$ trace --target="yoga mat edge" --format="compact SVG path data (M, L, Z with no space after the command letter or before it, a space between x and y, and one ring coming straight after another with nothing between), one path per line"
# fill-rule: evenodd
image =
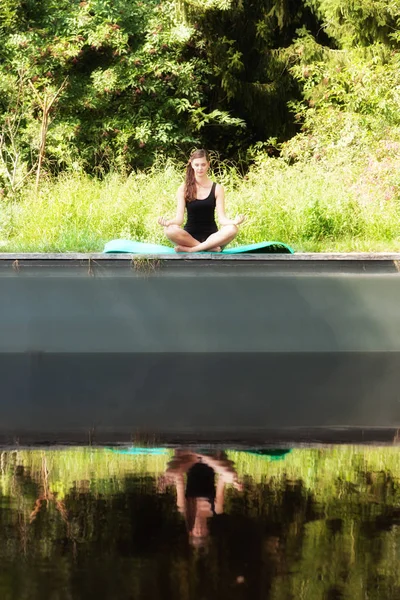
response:
M140 255L175 254L175 251L173 247L157 244L133 241L133 240L116 239L106 243L104 248L103 253L124 253ZM276 241L266 241L257 243L245 245L224 249L222 253L224 255L251 253L258 254L269 254L280 253L293 254L294 250L285 243ZM202 252L202 254L207 254L207 252ZM216 254L211 251L210 254Z

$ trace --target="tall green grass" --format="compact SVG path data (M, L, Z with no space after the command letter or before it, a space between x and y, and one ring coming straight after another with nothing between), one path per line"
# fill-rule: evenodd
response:
M214 177L226 187L226 206L228 217L243 212L247 217L234 244L254 243L264 240L278 240L288 243L298 251L369 251L400 250L400 158L395 153L391 158L375 156L371 159L365 158L349 163L343 160L309 160L290 164L282 159L260 157L244 177L233 165L220 164ZM183 177L183 166L166 162L144 172L136 172L127 177L114 173L100 180L84 175L65 174L53 180L44 181L37 196L29 183L18 198L3 200L0 206L0 252L100 252L108 240L121 238L158 243L167 243L157 222L158 215L175 216L175 192Z

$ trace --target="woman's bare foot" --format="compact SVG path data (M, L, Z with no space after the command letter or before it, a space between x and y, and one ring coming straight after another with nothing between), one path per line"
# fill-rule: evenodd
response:
M209 250L211 252L222 252L222 248L219 246L217 246Z
M176 245L174 249L176 250L174 251L178 253L181 252L191 252L193 249L191 247L180 245Z

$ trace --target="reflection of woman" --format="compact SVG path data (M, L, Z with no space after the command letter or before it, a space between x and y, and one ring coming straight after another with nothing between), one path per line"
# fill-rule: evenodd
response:
M168 464L166 472L167 481L171 481L175 484L177 492L177 502L178 510L184 515L191 542L195 545L201 545L209 535L208 519L215 514L221 514L223 510L225 485L230 482L238 491L242 489L232 462L222 453L218 456L210 456L189 451L176 450L173 458Z

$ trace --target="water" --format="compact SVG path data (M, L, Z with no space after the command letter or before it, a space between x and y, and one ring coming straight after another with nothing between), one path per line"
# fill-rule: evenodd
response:
M340 446L297 448L251 452L206 448L177 449L101 448L9 449L0 452L0 600L182 599L327 600L345 599L392 600L400 599L400 454L397 446Z

